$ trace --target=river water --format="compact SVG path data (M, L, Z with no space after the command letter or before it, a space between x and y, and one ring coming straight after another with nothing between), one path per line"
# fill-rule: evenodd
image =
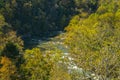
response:
M25 48L27 49L31 49L36 47L39 48L44 51L47 49L48 50L54 50L54 48L56 48L62 51L62 53L64 53L68 58L68 54L70 54L69 51L69 47L68 46L64 44L64 38L65 40L64 36L64 32L62 32L58 35L53 37L35 37L27 38L25 41L24 39L25 43ZM70 59L69 66L68 66L70 73L72 71L76 71L78 75L79 74L83 75L83 74L87 77L91 77L91 74L93 73L87 72L83 72L85 71L81 68L78 68L75 63L71 61L72 59L69 55L69 61ZM96 77L95 75L94 77ZM80 78L79 76L78 78Z
M50 48L52 49L53 47L57 48L61 50L65 53L69 52L68 51L68 47L66 45L65 46L63 42L64 40L63 35L64 37L64 32L62 31L54 31L54 32L49 35L48 35L44 37L32 37L26 38L24 39L25 49L31 49L37 47L43 49L41 50L45 50L46 48L49 49L47 48L51 49Z

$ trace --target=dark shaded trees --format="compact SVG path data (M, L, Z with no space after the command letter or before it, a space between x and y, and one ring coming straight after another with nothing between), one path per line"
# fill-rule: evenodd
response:
M10 42L9 41L3 49L1 53L1 57L0 55L1 59L1 63L0 64L1 64L0 71L0 78L3 80L15 80L20 79L18 80L22 79L19 77L21 76L20 71L20 67L23 62L22 54L20 52L19 47L18 49L17 45L13 44L15 43Z
M1 4L1 13L4 15L7 22L12 25L12 29L17 31L18 34L26 35L27 34L36 35L40 36L38 35L46 33L48 34L52 31L59 30L63 30L65 26L69 23L69 21L72 17L74 15L82 12L86 12L90 13L95 11L96 10L98 5L97 4L98 1L96 0L95 1L93 0L86 1L82 0L78 1L79 0L35 0L5 0L0 2Z

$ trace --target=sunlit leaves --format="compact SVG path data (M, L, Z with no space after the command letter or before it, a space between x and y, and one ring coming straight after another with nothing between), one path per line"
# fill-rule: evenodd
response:
M115 8L111 7L106 8L105 5L107 5L106 3L104 6L102 5L107 11L104 10L104 13L97 13L91 14L88 18L84 19L80 19L80 17L78 22L78 18L73 18L73 19L66 29L67 30L65 43L69 45L70 49L71 56L74 58L74 62L81 68L83 68L86 72L86 70L94 73L97 75L103 76L104 79L111 78L111 79L115 77L118 78L120 69L118 69L120 66L119 67L120 62L119 58L120 54L119 53L120 45L119 45L120 43L119 38L120 40L119 34L120 36L119 27L119 11L115 10L112 10ZM113 6L116 6L114 3ZM99 7L98 10L100 9Z
M2 67L0 69L0 79L3 80L12 80L12 79L16 80L15 77L16 76L17 78L17 75L15 75L16 73L16 67L12 61L8 58L6 57L2 57L1 61Z
M24 56L25 62L23 66L23 69L28 71L27 72L26 74L30 74L31 76L28 75L29 79L32 80L38 80L39 79L44 80L48 80L50 76L51 70L55 64L57 64L60 58L60 55L54 52L54 53L51 51L47 52L43 54L43 52L42 52L37 48L35 48L31 50L26 50Z

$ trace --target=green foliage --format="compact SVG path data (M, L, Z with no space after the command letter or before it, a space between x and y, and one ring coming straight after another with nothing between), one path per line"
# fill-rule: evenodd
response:
M43 80L59 80L63 79L70 80L70 77L68 72L66 71L68 71L67 66L65 62L67 62L63 58L63 53L62 55L61 51L57 50L54 51L50 50L51 51L47 50L44 52L37 48L33 48L32 50L26 50L24 54L25 63L23 64L21 68L24 73L23 73L26 79L29 80L40 80L38 79Z
M74 0L76 5L77 11L82 12L89 12L87 13L95 12L98 6L98 2L100 1L97 0Z
M74 58L74 63L76 63L79 68L81 68L86 71L94 73L95 75L102 76L100 79L102 78L105 79L118 79L120 75L119 76L120 68L119 70L120 58L119 60L120 55L119 51L120 47L119 35L120 35L118 24L119 26L119 21L120 19L118 18L119 12L119 7L115 10L117 11L112 11L115 9L110 7L110 11L105 11L105 12L100 14L98 13L91 14L87 19L82 19L78 16L74 16L76 17L72 19L70 23L66 29L67 33L66 34L66 38L65 43L69 45L70 49L71 57ZM118 4L114 4L115 7ZM108 10L107 8L106 10ZM111 3L112 5L112 2ZM107 4L106 5L107 7ZM98 9L99 11L99 8Z
M0 8L2 8L5 4L4 5L4 0L0 0Z
M5 22L4 16L0 15L0 62L1 60L0 66L1 64L0 69L0 79L3 80L18 80L18 79L21 74L19 74L19 69L22 62L22 54L19 53L22 52L23 44L23 42L20 37L17 37L15 32L10 29L10 25L9 24Z
M50 71L52 66L52 62L49 60L49 56L47 56L44 54L42 54L40 50L36 48L35 48L31 50L26 50L24 56L25 62L23 66L23 68L26 72L26 75L25 75L27 79L28 80L39 80L37 79L44 80L48 80L49 79Z
M118 80L120 77L120 35L120 1L118 0L0 0L0 51L1 55L0 58L1 62L0 67L0 80L94 80L94 78L98 78L98 80ZM45 44L39 46L43 51L37 48L33 48L32 50L26 50L23 53L23 41L16 34L22 34L23 38L25 37L37 36L42 35L46 33L48 34L52 31L57 30L63 30L65 27L66 33L50 40L58 39L61 38L61 40L56 40L59 42L50 41ZM64 48L68 49L65 51L61 50ZM69 53L63 53L67 51ZM65 40L64 43L61 41ZM67 26L68 22L70 24Z
M2 65L0 69L0 78L3 80L17 80L20 79L18 80L22 79L19 77L21 76L20 71L20 67L23 62L22 54L20 54L21 50L13 43L12 42L8 42L4 48L3 49L1 53L2 53L0 57L1 57L1 65Z
M17 37L15 32L14 31L10 31L6 33L2 33L0 36L0 43L1 51L3 49L8 42L12 42L13 43L18 47L21 52L23 48L23 42L20 37Z
M97 8L97 2L99 1L93 0L74 0L55 0L50 1L48 0L36 0L38 1L30 0L4 0L6 1L1 0L1 5L0 14L1 12L4 16L8 24L12 25L12 29L16 30L18 34L26 35L31 34L31 35L35 35L39 36L40 34L44 35L45 33L49 34L51 32L49 31L59 30L63 30L65 26L69 23L69 21L72 17L74 15L82 12L91 13L91 12L96 10Z
M14 43L10 42L8 42L2 52L2 56L6 56L6 57L14 59L18 57L19 55L19 51L17 47Z
M20 48L22 52L23 42L20 37L17 36L15 31L14 31L10 29L10 25L9 24L5 22L5 19L3 15L0 15L0 51L2 47L3 48L4 48L6 44L6 43L11 42L15 43L19 48L19 50Z
M120 1L118 0L119 1L115 0L100 0L99 3L99 7L97 11L97 13L101 14L104 13L109 12L113 12L113 13L117 11L118 9L119 11L120 5Z
M49 80L71 80L71 76L69 75L67 66L64 64L56 64L58 65L54 65L53 69L51 71L51 76Z
M2 34L2 29L5 24L5 20L3 15L0 15L0 34Z

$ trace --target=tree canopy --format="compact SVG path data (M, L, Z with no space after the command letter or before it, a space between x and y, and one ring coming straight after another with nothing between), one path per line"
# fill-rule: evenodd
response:
M119 80L120 78L120 0L0 0L0 80ZM34 47L30 49L23 45L30 41L34 43L33 45ZM59 32L59 35L54 37L50 34L55 31L61 31L61 30L65 32ZM36 36L40 39L33 39L37 37ZM26 40L23 38L27 38Z

